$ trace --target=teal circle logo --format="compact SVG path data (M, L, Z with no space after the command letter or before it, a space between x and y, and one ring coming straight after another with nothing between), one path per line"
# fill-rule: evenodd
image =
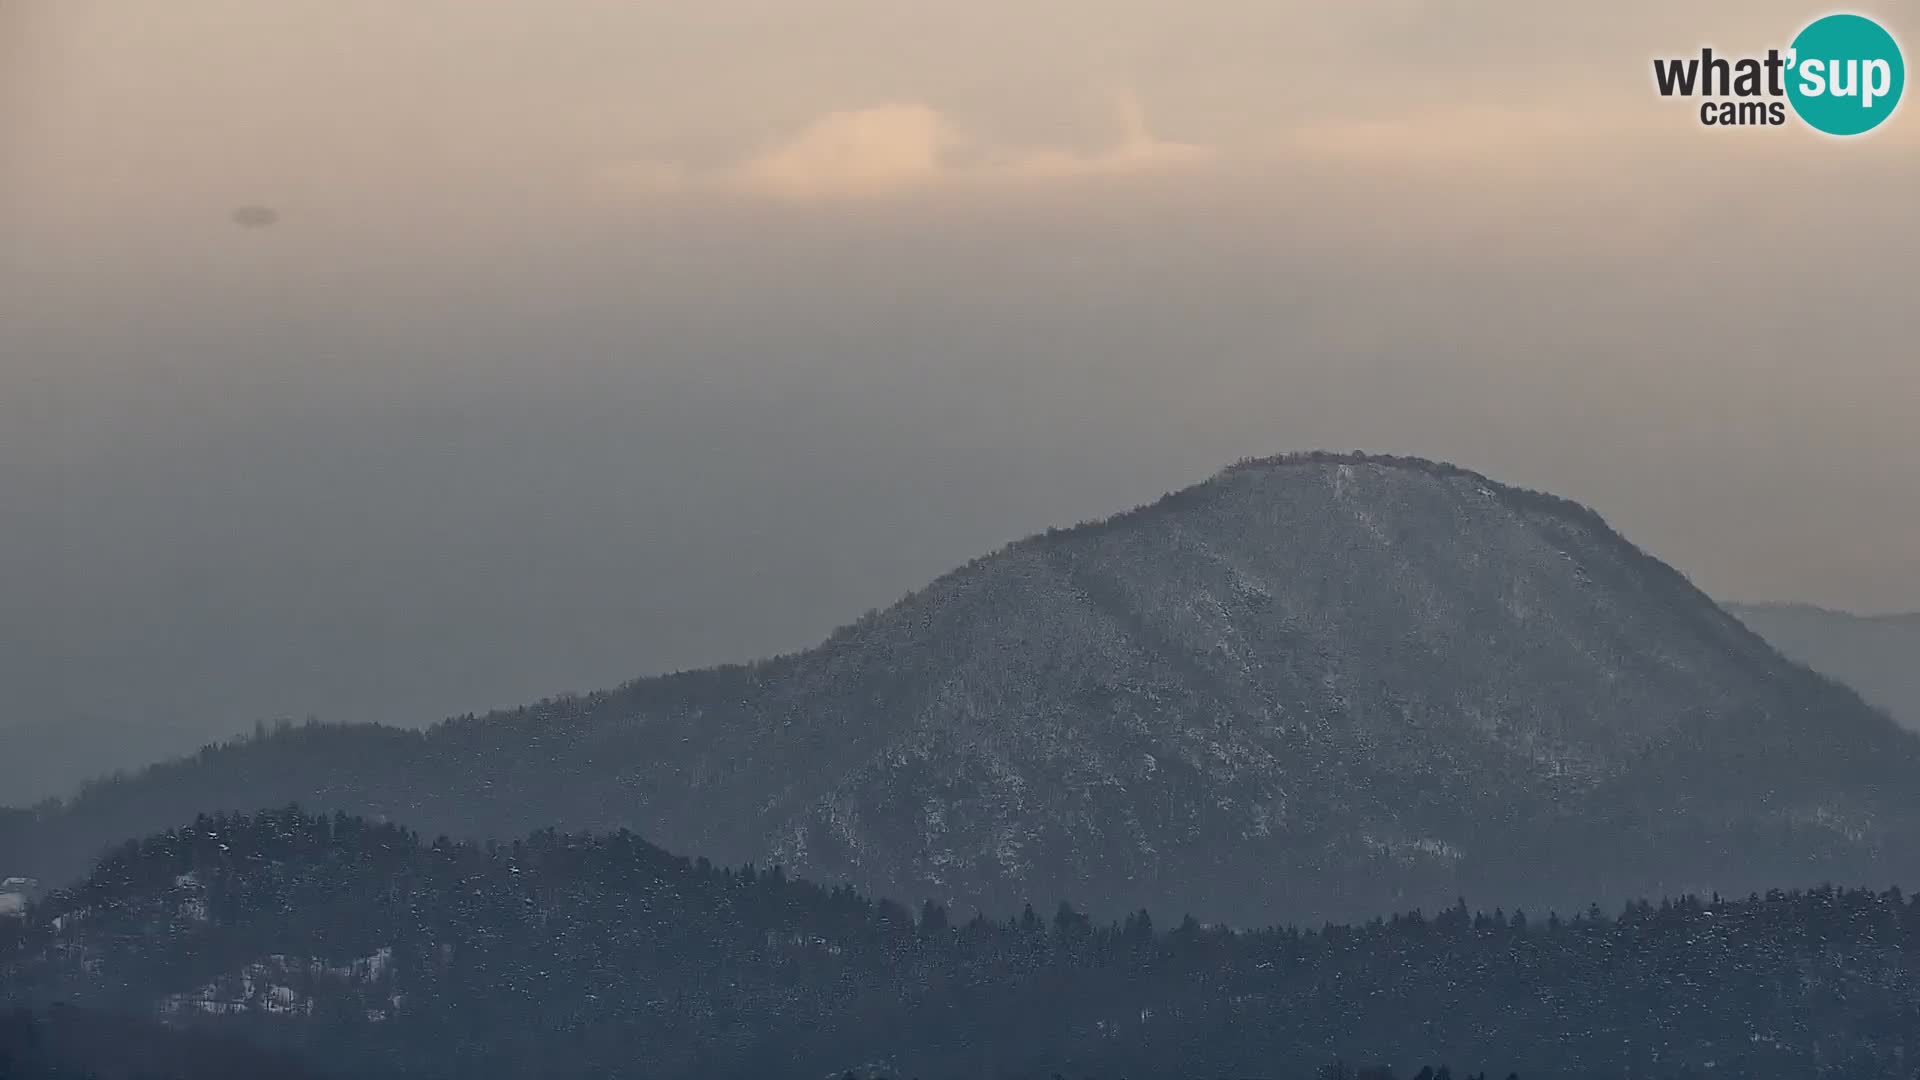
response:
M1858 135L1871 130L1886 120L1897 107L1904 88L1904 61L1898 45L1890 33L1872 19L1852 14L1836 14L1820 18L1803 29L1792 42L1787 93L1794 110L1803 121L1819 131L1836 136Z

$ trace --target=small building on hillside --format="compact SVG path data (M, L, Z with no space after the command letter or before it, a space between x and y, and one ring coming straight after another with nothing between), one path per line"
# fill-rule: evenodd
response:
M0 916L23 916L29 899L38 887L38 882L32 878L22 877L10 877L0 880Z

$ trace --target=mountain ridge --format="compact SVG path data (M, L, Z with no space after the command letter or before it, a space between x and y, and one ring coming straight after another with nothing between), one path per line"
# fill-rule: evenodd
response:
M1874 612L1863 612L1804 601L1787 600L1783 601L1732 600L1723 602L1730 610L1802 612L1824 617L1830 616L1855 621L1904 625L1920 621L1920 612L1898 610Z

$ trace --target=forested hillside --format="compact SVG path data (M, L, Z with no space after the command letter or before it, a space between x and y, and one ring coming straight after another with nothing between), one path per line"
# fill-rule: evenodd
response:
M590 837L544 832L506 844L428 843L399 826L289 811L216 819L122 846L81 886L38 905L5 951L4 993L33 1002L59 1000L278 1046L337 1076L487 1079L566 1075L643 1077L860 1076L1309 1076L1328 1062L1382 1063L1407 1074L1422 1062L1560 1078L1893 1076L1920 1051L1920 905L1895 892L1822 889L1730 900L1687 898L1570 913L1446 910L1348 926L1227 931L1165 912L1097 922L1067 906L1001 920L955 920L940 906L907 907L793 879L776 870L724 869L671 856L629 834Z

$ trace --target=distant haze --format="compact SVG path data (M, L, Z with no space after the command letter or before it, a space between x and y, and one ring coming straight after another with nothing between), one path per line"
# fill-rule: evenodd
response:
M1583 501L1715 595L1806 601L1863 611L1920 609L1920 446L1912 255L1920 246L1920 117L1913 102L1872 137L1839 143L1801 129L1711 131L1651 88L1651 56L1780 46L1816 10L1799 4L1280 3L721 1L715 3L15 0L0 9L0 722L78 744L79 765L0 777L1 804L155 752L130 732L165 732L168 747L279 716L418 722L674 668L793 649L1006 539L1141 503L1243 456L1316 446L1422 454ZM1910 10L1882 5L1893 31L1920 43ZM236 223L240 208L271 209L271 229Z
M1920 614L1863 617L1801 604L1732 605L1727 608L1784 654L1857 690L1866 701L1884 710L1903 725L1920 731Z

